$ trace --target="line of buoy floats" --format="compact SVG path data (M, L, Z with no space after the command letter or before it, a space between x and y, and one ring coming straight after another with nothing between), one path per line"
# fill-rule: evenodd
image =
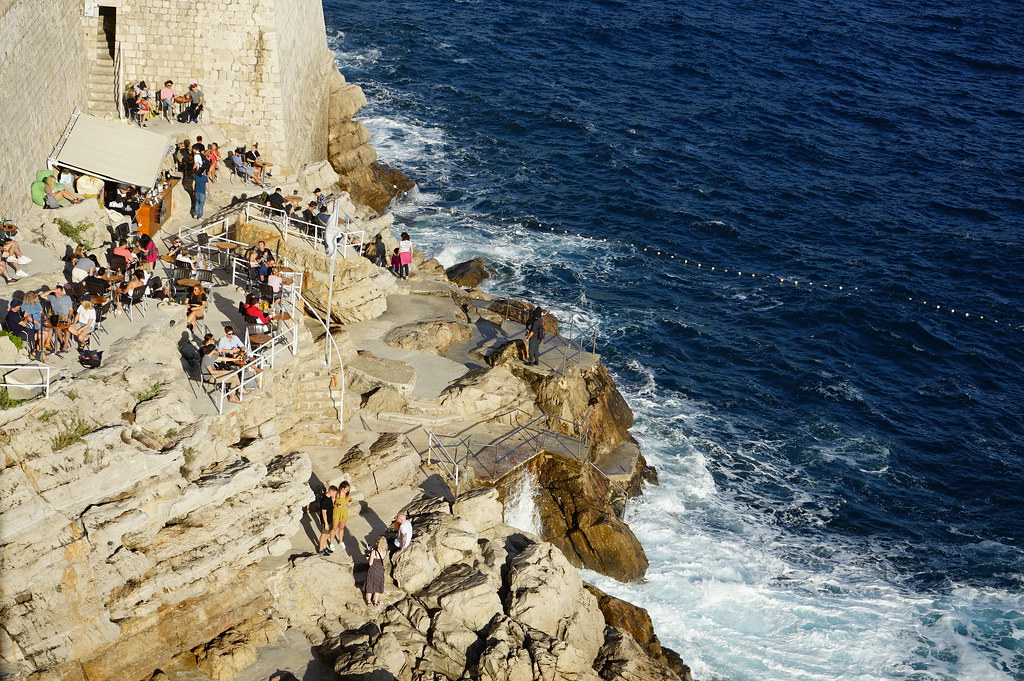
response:
M585 240L602 243L617 243L629 246L640 252L655 256L661 256L701 270L735 275L739 277L757 278L775 280L782 284L791 284L795 287L822 288L832 291L844 291L877 293L874 289L815 282L771 274L747 272L734 268L725 268L714 265L710 265L660 249L638 245L619 239L592 236L570 230L561 229L533 218L509 218L468 212L446 206L416 203L412 207L443 211L453 214L489 222L501 222L515 224L549 233L576 237ZM1024 331L1024 325L1015 325L1006 323L985 315L970 312L908 296L904 301L938 312L944 312L967 319L981 320L1009 328ZM892 294L884 294L895 299L903 298Z

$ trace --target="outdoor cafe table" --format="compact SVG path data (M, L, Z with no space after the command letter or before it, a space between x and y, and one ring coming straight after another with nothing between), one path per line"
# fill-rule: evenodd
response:
M64 332L71 327L71 321L66 319L59 319L56 324L51 323L49 318L43 320L43 327L56 331L57 340L62 347L66 338ZM58 347L55 343L54 348ZM57 352L55 348L54 353Z
M123 280L123 276L119 274L106 274L99 278L106 282L107 282L109 288L113 288L115 284Z
M96 306L102 305L107 303L108 299L101 295L95 294L91 294L89 298L93 305Z
M183 278L176 281L177 285L184 287L193 287L201 285L201 282L195 279L187 278Z

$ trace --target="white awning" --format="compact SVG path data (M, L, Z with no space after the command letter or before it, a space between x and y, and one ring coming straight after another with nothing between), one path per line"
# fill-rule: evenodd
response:
M173 149L173 142L166 136L118 121L111 121L84 114L76 110L49 160L50 164L93 175L107 180L134 185L147 189L155 186L165 158Z

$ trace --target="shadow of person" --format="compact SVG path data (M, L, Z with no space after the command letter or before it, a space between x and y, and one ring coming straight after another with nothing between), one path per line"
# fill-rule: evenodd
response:
M366 519L370 527L370 531L364 538L364 542L368 545L372 545L377 536L383 535L388 531L389 527L369 505L366 500L359 501L360 508L359 515Z

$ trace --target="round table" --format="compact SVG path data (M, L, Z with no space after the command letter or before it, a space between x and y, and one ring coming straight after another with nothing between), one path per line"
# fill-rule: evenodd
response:
M271 337L269 334L253 334L249 336L249 342L252 347L262 345L270 341Z
M281 273L294 273L295 271L294 269L287 267L282 267L277 270Z
M187 278L183 278L176 281L177 285L185 287L193 287L201 285L201 282L195 279Z
M218 248L224 250L234 250L238 248L239 244L237 244L226 242L219 242L217 245Z
M90 302L95 306L107 304L108 299L101 295L97 294L91 294L89 297Z
M303 199L301 196L295 195L290 195L285 197L285 200L292 203L301 203Z
M291 279L286 277L282 277L281 282L282 285L289 286L293 284L295 282Z
M166 263L174 263L176 259L172 256L168 255L162 255L164 256L160 256L160 260Z
M187 96L179 95L174 97L174 101L177 103L184 103L191 102L191 98Z
M61 332L67 331L71 325L71 320L66 320L58 321L58 324L51 324L48 318L43 321L43 327L55 331L59 342L55 345L63 346L65 338L62 338ZM56 353L57 349L52 352Z

